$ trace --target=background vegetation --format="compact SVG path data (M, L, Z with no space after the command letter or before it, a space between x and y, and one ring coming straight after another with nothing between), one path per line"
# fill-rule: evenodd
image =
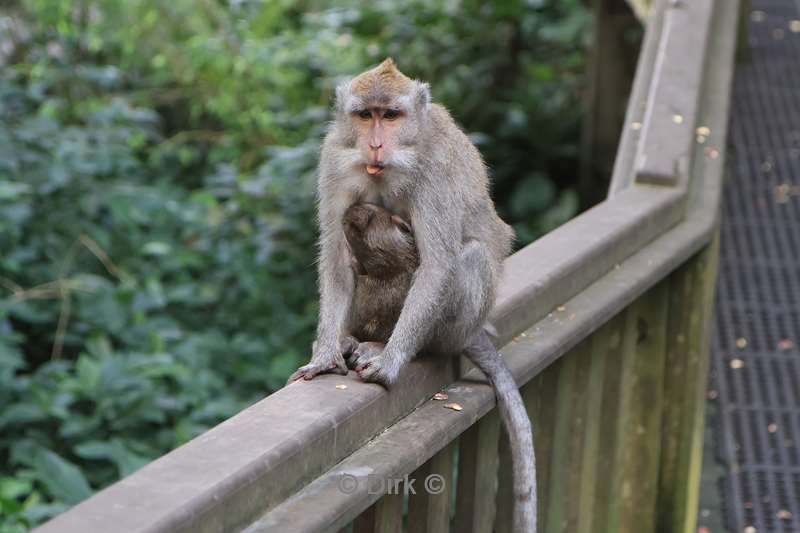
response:
M504 218L515 225L522 245L576 214L579 200L574 192L587 15L578 0L515 0L487 3L470 0L287 1L209 0L7 0L0 9L0 531L26 530L203 431L280 386L291 371L308 357L316 315L314 193L316 156L336 82L392 55L407 74L431 81L435 98L448 106L482 150L492 170L495 195Z

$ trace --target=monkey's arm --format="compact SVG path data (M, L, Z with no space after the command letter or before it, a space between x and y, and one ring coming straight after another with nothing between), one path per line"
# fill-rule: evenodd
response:
M383 353L360 364L357 369L362 379L389 384L395 381L401 368L423 348L440 320L447 293L453 274L462 240L461 211L457 206L448 205L432 192L426 196L423 205L412 206L409 212L420 257L420 262L396 325Z
M328 234L321 237L319 265L319 285L320 297L319 322L317 328L317 339L313 346L314 352L309 363L301 367L288 378L290 382L301 378L311 379L318 374L329 372L336 374L347 374L347 366L342 354L341 333L350 311L354 287L354 280L343 235Z
M289 378L289 382L302 378L311 379L318 374L328 372L346 375L348 370L343 356L340 336L350 311L354 286L353 274L349 264L343 242L337 245L335 241L327 245L323 240L319 264L320 306L317 339L313 346L313 353L310 363L300 368Z
M313 346L313 353L310 363L301 367L288 378L290 382L302 378L311 379L318 374L328 372L339 374L347 374L347 365L342 354L341 335L351 310L355 285L355 279L350 263L350 256L342 227L342 216L354 199L347 195L336 195L336 183L327 171L327 151L323 149L321 164L320 181L319 223L320 227L320 249L318 266L319 278L319 319L317 327L317 339Z

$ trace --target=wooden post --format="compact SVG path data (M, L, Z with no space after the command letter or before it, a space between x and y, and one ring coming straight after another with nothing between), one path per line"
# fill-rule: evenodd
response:
M558 376L558 388L551 407L555 412L552 448L548 478L548 499L547 512L544 530L550 532L571 532L575 530L577 521L583 441L587 416L586 410L588 405L586 393L589 380L589 367L590 345L588 340L582 342L563 357Z
M593 531L596 524L595 505L597 498L598 483L603 481L598 477L599 469L601 436L605 430L602 426L603 393L607 363L617 354L620 344L621 334L624 324L624 315L617 315L593 334L591 344L591 358L589 372L589 381L587 389L587 422L582 454L581 486L578 501L578 517L576 533L588 533Z
M636 301L628 311L627 315L620 388L621 394L619 412L614 491L618 499L611 508L608 531L636 531L647 532L654 531L661 443L661 408L662 404L666 342L668 284L661 282Z
M403 521L403 505L404 495L401 485L401 490L396 493L394 492L385 495L370 507L353 522L353 533L401 533Z
M740 63L749 61L750 57L750 49L748 41L748 22L751 11L751 0L741 0L739 7L739 12L737 38L736 61Z
M547 517L547 510L549 502L550 467L554 443L554 429L556 421L556 411L554 404L558 389L558 381L563 359L559 359L553 363L534 379L522 388L523 399L532 422L536 455L538 510L538 518L539 530L543 532Z
M662 428L662 454L659 482L657 532L689 533L694 532L698 505L699 478L701 469L705 399L709 361L709 344L711 317L717 269L719 239L717 235L712 243L673 273L670 277L669 314Z
M409 496L408 527L409 533L445 533L449 531L450 519L450 505L453 488L453 459L455 444L451 443L420 467L413 475L415 493ZM441 479L441 484L426 486L426 480L435 475ZM432 492L437 490L441 488L441 492Z
M607 184L610 177L624 120L628 97L635 72L638 54L639 42L631 39L640 25L630 8L624 0L591 0L594 17L594 31L587 64L587 91L585 97L585 115L582 137L581 164L579 189L585 205L592 205L604 197L607 189L601 184Z
M622 352L627 315L630 310L626 309L610 322L605 332L601 331L605 338L598 341L596 348L599 354L605 356L600 413L600 431L596 447L597 453L595 460L595 475L593 511L591 518L590 531L605 531L615 499L613 483L616 465L616 451L619 437L617 429L618 415L620 408L623 361Z
M501 431L500 437L499 456L498 485L496 499L496 511L494 529L494 533L512 533L514 497L513 492L513 464L508 437L506 431Z
M459 450L455 531L467 533L491 533L495 515L495 494L497 482L498 446L500 427L500 419L496 407L478 422L469 428L460 438Z

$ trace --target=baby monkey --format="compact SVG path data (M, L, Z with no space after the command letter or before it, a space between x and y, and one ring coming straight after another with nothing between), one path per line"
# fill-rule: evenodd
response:
M343 227L356 279L349 334L344 336L341 349L348 366L360 373L369 365L370 359L384 350L400 314L420 261L413 233L408 223L398 216L377 205L362 203L348 207L343 218ZM502 419L511 442L517 488L515 531L534 531L536 517L535 474L531 428L526 411L513 377L504 361L494 348L486 331L482 329L468 349L463 352L487 377L494 388ZM426 346L426 351L441 352L434 336ZM457 287L447 300L461 306ZM442 316L457 316L457 309L449 309Z
M349 368L361 369L370 358L381 353L389 339L401 312L415 272L419 265L419 257L413 234L408 223L398 216L377 205L362 203L349 207L343 216L343 227L347 244L351 253L351 266L356 277L352 316L349 332L342 340L342 351Z

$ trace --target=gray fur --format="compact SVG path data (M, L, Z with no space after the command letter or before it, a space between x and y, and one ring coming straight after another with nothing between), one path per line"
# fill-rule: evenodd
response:
M494 300L504 258L510 253L514 232L497 215L489 193L489 184L485 166L479 153L441 105L431 103L428 85L414 81L404 93L392 94L372 85L368 94L353 94L351 81L337 89L336 119L324 141L320 162L319 195L320 253L319 257L320 311L318 330L311 361L289 379L310 379L322 372L346 373L345 354L362 379L390 385L395 382L402 367L422 350L447 356L463 353L474 360L495 386L501 413L509 431L515 468L515 532L535 531L536 504L531 430L526 411L508 370L483 329ZM386 339L387 328L376 328L372 339L360 339L352 332L363 327L363 307L369 301L359 296L359 290L381 291L381 282L364 278L356 273L360 266L370 273L362 260L352 268L354 252L348 244L344 225L348 208L359 203L377 204L411 223L419 263L411 276L406 278L399 311L386 309L378 314L382 319L393 318L390 336ZM369 158L351 113L360 106L396 107L405 111L403 119L385 151L383 173L370 177L365 170ZM381 293L381 300L397 297L398 291Z
M342 348L350 368L358 368L382 350L391 335L393 326L402 307L418 263L414 238L401 232L392 222L389 211L369 204L357 204L348 209L344 218L347 241L354 257L354 270L361 273L356 276L356 292L353 314L355 318ZM447 300L453 302L425 351L446 351L454 336L471 335L473 340L462 352L486 375L495 390L502 420L508 432L514 470L515 514L513 518L514 532L528 532L536 522L536 476L531 424L514 379L501 356L494 347L487 332L482 330L477 333L461 331L458 313L481 314L485 303L478 286L450 286ZM485 279L490 274L488 258L482 256L479 247L471 244L462 253L457 278Z

